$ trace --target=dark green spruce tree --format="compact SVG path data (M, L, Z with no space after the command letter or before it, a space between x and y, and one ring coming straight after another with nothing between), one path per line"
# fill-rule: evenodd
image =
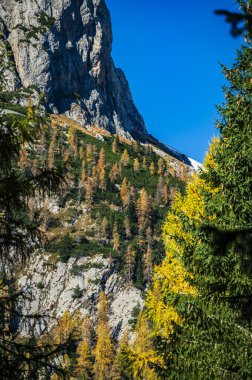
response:
M162 308L170 307L182 318L178 324L174 323L174 331L166 339L162 333L162 324L157 325L163 313L159 314L147 306L154 332L158 331L156 339L156 349L166 362L166 368L159 373L160 379L224 379L252 379L252 373L252 49L252 37L248 28L245 37L245 42L238 52L236 60L231 68L223 67L224 74L229 84L224 87L226 102L218 108L220 116L218 126L220 133L219 139L214 141L204 167L199 175L199 193L204 205L202 216L197 218L193 208L199 206L191 204L188 213L178 201L168 217L167 227L164 234L167 239L167 248L171 255L183 265L185 272L193 276L186 279L196 290L195 294L187 294L184 290L172 291L171 284L165 295L161 277L169 263L165 261L158 270L154 281L151 302L162 293ZM243 19L248 20L252 13L252 1L238 1L245 15ZM175 233L168 228L175 225L179 227ZM169 250L169 243L172 239L173 244ZM178 252L173 247L179 247ZM161 285L157 285L159 280Z

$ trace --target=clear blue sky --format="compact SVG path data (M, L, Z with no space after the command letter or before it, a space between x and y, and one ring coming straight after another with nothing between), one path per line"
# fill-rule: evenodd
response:
M113 56L116 66L123 69L129 81L135 102L140 112L144 117L148 131L163 142L187 154L197 160L202 161L206 151L213 136L217 134L215 123L217 115L215 105L223 102L224 98L221 87L224 83L224 79L221 73L220 62L228 66L234 61L236 48L243 42L241 38L235 39L229 34L230 26L224 22L224 18L212 14L215 9L237 10L234 0L181 0L177 1L167 0L107 0L107 4L110 10L112 19L114 40L113 49Z

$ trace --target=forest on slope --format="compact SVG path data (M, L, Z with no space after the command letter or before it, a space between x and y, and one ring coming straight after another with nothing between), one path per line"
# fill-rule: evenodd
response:
M251 2L239 0L243 13L227 18L238 33L244 31L239 22L245 22L245 42L237 54L237 59L231 68L223 67L224 74L229 83L224 89L226 101L219 109L219 138L214 139L208 153L202 170L191 178L190 168L169 157L165 159L157 155L152 148L105 133L98 129L87 131L63 117L49 117L33 99L34 88L6 91L6 69L10 70L11 57L6 46L1 49L1 77L0 192L1 270L0 293L0 370L3 379L88 379L103 380L122 379L126 380L187 379L248 379L252 377L251 314L252 282L251 221L251 166L252 160L251 129L252 125L251 94L252 83L251 48ZM147 291L145 306L133 323L135 331L133 336L128 329L119 343L111 334L109 322L109 307L106 295L101 291L99 296L96 324L80 311L73 313L67 310L54 327L38 337L33 329L33 322L47 315L24 315L18 306L21 298L30 297L17 287L16 278L36 249L42 246L51 257L51 265L87 254L99 253L112 260L127 282ZM81 203L87 207L91 228L83 233ZM53 197L61 199L59 212L53 212L44 204ZM31 321L30 337L20 336L20 327L25 319ZM75 289L73 297L81 297L80 289ZM84 268L73 267L76 274ZM162 251L161 234L166 251ZM16 113L6 112L11 107ZM163 228L162 221L167 213Z
M86 270L102 270L103 260L93 261L93 257L104 257L121 277L126 288L136 287L144 292L151 282L154 265L160 263L164 254L164 247L160 238L162 221L177 191L184 192L186 182L191 175L192 168L170 156L156 147L112 134L95 126L84 127L63 115L47 115L43 107L43 97L34 86L9 90L10 75L16 69L9 43L2 43L1 48L1 158L1 369L2 378L50 378L54 376L85 378L85 368L77 363L85 360L85 354L90 355L89 368L95 361L97 368L97 376L101 376L100 371L108 373L113 362L118 338L111 335L108 317L109 307L105 294L101 292L103 288L103 278L90 278L90 288L94 282L101 295L101 318L99 308L97 316L87 321L85 317L88 308L74 312L67 310L58 321L55 317L57 306L56 297L49 309L25 310L24 303L38 302L39 294L47 292L47 285L43 280L35 283L36 293L29 282L25 290L18 281L21 276L27 275L27 280L31 279L31 258L36 257L46 273L54 275L54 269L70 262L70 275L79 278ZM51 24L44 16L40 18L46 25L31 31L29 44L36 35L45 31ZM77 285L72 291L72 302L83 299L84 290ZM111 356L103 369L101 349ZM133 310L130 329L135 325L139 309ZM88 332L90 339L87 349L89 354L81 346L86 344L85 337ZM34 274L39 275L39 266L33 268ZM84 264L78 265L79 259L87 259ZM36 326L40 326L43 331L39 335ZM106 345L105 337L111 346L111 350ZM99 329L100 317L103 323ZM51 331L52 319L55 325ZM92 331L90 324L95 326Z

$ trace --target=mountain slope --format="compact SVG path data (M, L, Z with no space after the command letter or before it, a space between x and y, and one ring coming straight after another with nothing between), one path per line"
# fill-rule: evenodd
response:
M110 309L110 321L114 337L120 335L127 327L134 311L142 306L142 292L151 282L153 265L160 263L165 250L160 239L162 222L177 191L184 191L185 181L191 176L191 168L161 151L155 153L150 145L141 145L123 138L119 138L99 128L92 128L88 130L65 116L52 115L53 124L41 138L37 145L35 157L25 151L21 153L20 167L25 171L36 172L37 167L45 166L54 167L65 162L70 168L65 183L56 196L39 205L41 229L46 237L44 245L32 258L28 266L19 274L21 286L31 292L32 296L21 307L29 314L44 313L57 318L67 310L73 311L79 309L96 319L96 305L100 291L104 290L109 299ZM38 205L36 199L31 205L31 213L36 211Z

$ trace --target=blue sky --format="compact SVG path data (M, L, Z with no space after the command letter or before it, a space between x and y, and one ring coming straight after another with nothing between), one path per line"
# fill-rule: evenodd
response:
M215 127L215 121L218 116L214 105L221 104L224 100L222 89L224 79L221 73L220 62L228 66L234 61L235 51L242 42L241 38L235 39L231 37L229 25L225 23L224 18L212 14L215 9L237 10L234 0L181 0L177 1L165 0L107 0L107 4L111 13L114 39L113 48L113 56L116 66L123 69L129 81L135 103L144 118L149 132L163 142L187 154L197 160L202 161L212 137L218 133Z

